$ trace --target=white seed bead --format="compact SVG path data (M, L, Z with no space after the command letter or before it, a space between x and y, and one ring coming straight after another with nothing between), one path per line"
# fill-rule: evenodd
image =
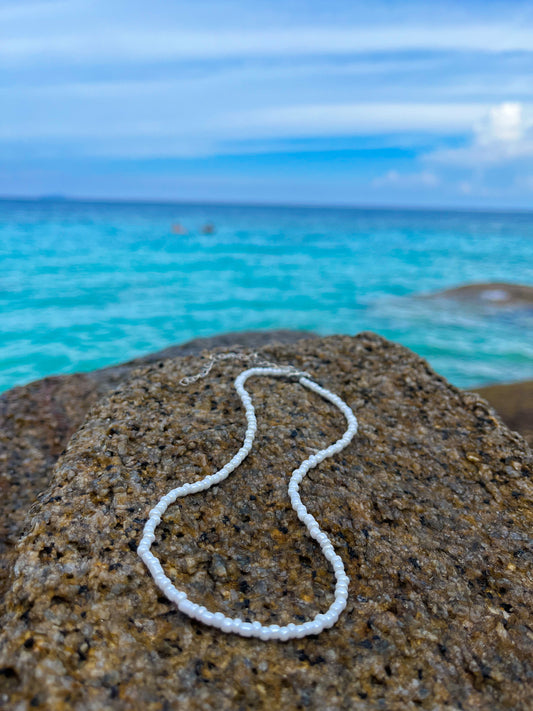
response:
M330 609L332 612L339 613L344 609L345 605L345 601L337 597L331 606Z
M163 583L161 587L162 592L167 596L172 595L173 591L174 591L174 587L170 580L166 579Z
M190 616L194 609L193 605L194 605L192 602L187 599L183 599L185 600L181 600L179 604L179 608L181 612Z
M247 637L251 637L252 635L253 630L252 625L251 623L243 622L241 626L240 633L242 636Z
M324 622L324 626L325 628L329 628L334 625L338 618L336 614L331 612L327 612L326 614L326 618Z
M205 624L246 637L252 636L266 641L272 639L283 641L317 633L332 626L346 606L348 591L349 579L345 572L342 560L336 553L328 537L302 502L298 490L299 484L308 471L326 458L340 452L351 440L358 430L357 419L347 404L335 394L317 384L289 366L273 367L255 367L242 372L235 380L235 387L245 408L247 427L242 446L234 457L218 471L198 481L176 487L163 496L150 512L137 551L151 573L156 584L169 599L175 603L181 612ZM283 627L276 625L264 626L256 621L250 623L238 618L227 617L221 612L211 612L204 607L188 600L186 593L177 589L166 576L158 559L149 550L155 539L155 530L168 507L180 497L205 490L222 481L239 466L251 450L257 427L257 422L251 396L243 387L248 377L255 375L293 376L297 374L299 383L335 405L345 416L348 426L342 437L330 446L310 456L292 473L288 488L291 503L298 517L307 527L310 535L320 544L323 554L333 567L336 578L334 602L326 612L317 614L314 619L303 624L290 623Z
M221 627L222 631L227 632L231 632L233 627L233 622L230 618L225 618L222 622Z
M283 627L280 632L278 637L280 641L288 641L290 638L290 631L287 627Z
M267 641L271 639L271 634L269 628L265 627L262 627L259 633L259 638L264 641Z

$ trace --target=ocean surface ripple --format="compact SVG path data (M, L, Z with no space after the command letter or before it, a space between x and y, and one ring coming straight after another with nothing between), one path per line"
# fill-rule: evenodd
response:
M0 391L51 374L85 371L124 361L192 338L237 330L283 328L308 329L324 335L372 330L412 348L457 386L465 387L494 382L507 382L533 377L532 306L510 307L418 298L422 295L470 282L513 282L533 285L533 213L501 213L302 208L42 201L0 201ZM214 224L214 234L203 234L202 225Z

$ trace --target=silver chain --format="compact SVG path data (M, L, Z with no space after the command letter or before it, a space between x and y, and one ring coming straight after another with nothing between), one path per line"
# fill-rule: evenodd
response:
M280 364L268 360L260 356L257 352L243 353L233 351L212 355L204 369L193 375L183 377L179 382L182 385L189 385L199 380L204 378L209 374L216 363L220 361L231 360L252 361L253 366L264 367L275 367L290 371L287 375L310 377L309 373L299 370L293 366L289 365L280 366Z

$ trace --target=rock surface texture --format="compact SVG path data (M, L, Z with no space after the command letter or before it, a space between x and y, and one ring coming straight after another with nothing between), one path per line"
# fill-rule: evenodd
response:
M241 638L204 626L182 615L157 590L135 551L149 510L168 489L216 471L238 450L245 430L244 412L232 382L244 366L231 360L219 363L206 378L182 387L178 380L201 369L206 357L191 356L157 362L132 371L116 388L94 405L53 469L47 488L32 511L27 531L14 550L0 638L0 707L8 709L221 709L491 709L528 709L533 692L532 546L532 455L523 439L506 428L482 398L453 388L411 352L370 333L267 346L260 350L267 359L305 369L317 381L343 398L356 411L361 430L347 449L310 472L300 487L302 499L330 536L351 578L348 605L336 626L318 636L283 643ZM286 482L304 457L336 440L344 430L344 418L334 407L290 380L258 378L248 382L259 425L254 450L229 479L209 491L184 498L170 508L158 530L155 548L174 584L211 610L273 625L310 618L332 602L333 575L290 507Z
M204 349L239 345L255 348L269 342L293 343L305 337L310 338L312 334L298 331L278 330L276 331L231 333L208 338L201 338L154 353L130 362L86 373L48 377L21 387L17 387L0 395L0 503L2 514L0 518L0 599L3 592L11 562L10 557L11 551L22 531L28 510L38 494L47 487L52 468L71 436L82 423L90 407L107 392L116 387L138 366L172 358L200 353Z

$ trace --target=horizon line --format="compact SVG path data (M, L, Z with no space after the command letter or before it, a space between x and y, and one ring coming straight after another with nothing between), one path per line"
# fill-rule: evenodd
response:
M80 197L57 194L58 195L39 195L41 196L0 195L0 202L66 203L131 205L138 204L151 205L225 207L274 208L287 209L385 211L427 212L437 212L444 211L462 213L468 212L492 214L512 213L525 214L533 214L533 208L521 207L499 207L435 205L427 206L387 204L310 203L300 202L289 203L285 202L267 201L263 202L208 199L192 199L188 200L164 198L126 198Z

